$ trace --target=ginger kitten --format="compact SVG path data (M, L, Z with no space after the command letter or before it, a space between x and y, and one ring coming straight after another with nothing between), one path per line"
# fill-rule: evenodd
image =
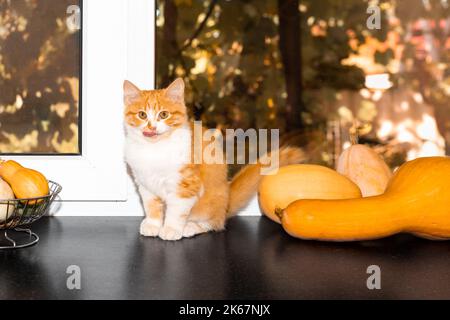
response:
M141 225L140 230L141 236L158 237L165 240L178 240L211 231L219 231L224 229L227 218L233 216L249 202L255 194L260 178L260 164L250 165L242 169L229 183L226 164L194 164L192 154L194 139L192 125L188 118L187 111L184 101L185 86L182 79L177 79L165 90L142 91L130 82L125 80L124 90L126 141L125 154L126 160L131 168L143 202L146 216ZM301 150L294 148L284 148L279 151L279 166L301 162L303 158Z

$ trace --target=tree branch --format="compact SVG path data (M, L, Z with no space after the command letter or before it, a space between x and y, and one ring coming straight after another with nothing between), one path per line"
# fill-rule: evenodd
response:
M206 25L206 24L208 20L211 16L216 5L217 5L218 1L219 0L211 0L204 19L202 21L198 27L191 36L190 38L185 41L183 46L180 48L180 52L182 52L186 49L191 46L193 41L200 35Z
M302 84L302 64L301 46L300 23L299 0L278 0L279 18L279 38L280 36L279 44L284 70L287 94L286 108L285 112L286 124L286 129L289 131L301 128L303 126L301 114L304 109L301 96Z

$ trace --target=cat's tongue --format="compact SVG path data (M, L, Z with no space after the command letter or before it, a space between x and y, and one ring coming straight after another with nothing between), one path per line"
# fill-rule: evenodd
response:
M147 137L153 137L157 136L157 134L156 130L144 130L143 133L144 136Z

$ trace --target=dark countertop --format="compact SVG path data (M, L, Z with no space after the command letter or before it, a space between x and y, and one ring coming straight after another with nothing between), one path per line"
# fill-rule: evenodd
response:
M254 217L240 217L230 220L227 232L206 235L173 243L139 237L138 231L141 218L45 218L33 225L33 230L40 235L41 241L35 246L27 249L0 252L0 299L349 299L428 299L450 299L450 242L433 242L402 235L383 240L358 243L334 244L302 241L294 239L283 233L279 226L264 218ZM81 267L81 290L68 291L66 282L70 275L65 272L70 264ZM381 269L381 290L367 290L367 268L371 265L378 265Z

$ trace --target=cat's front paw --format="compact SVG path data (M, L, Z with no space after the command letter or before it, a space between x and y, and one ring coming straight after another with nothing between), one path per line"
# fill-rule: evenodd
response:
M164 226L164 227L160 229L159 236L162 240L171 241L175 241L179 240L183 238L183 230L176 229L172 227L166 226Z
M155 222L150 219L146 218L146 219L142 221L140 228L140 233L142 236L149 237L156 237L159 235L160 231L161 228L155 224Z

